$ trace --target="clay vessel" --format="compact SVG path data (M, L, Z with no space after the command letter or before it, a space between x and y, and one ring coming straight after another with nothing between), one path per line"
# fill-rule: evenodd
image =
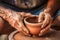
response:
M26 26L29 30L31 34L35 35L39 34L39 33L41 29L41 23L38 23L38 17L36 16L32 16L34 17L26 17L24 20Z

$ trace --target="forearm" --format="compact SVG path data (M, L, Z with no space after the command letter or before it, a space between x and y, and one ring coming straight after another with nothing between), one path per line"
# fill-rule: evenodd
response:
M47 4L46 10L47 9L48 9L50 10L46 11L52 15L59 9L59 6L60 0L49 0Z

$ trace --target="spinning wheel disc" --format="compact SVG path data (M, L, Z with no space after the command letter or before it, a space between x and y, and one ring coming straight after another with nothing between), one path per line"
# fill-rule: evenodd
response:
M9 35L9 40L60 40L60 32L52 30L46 35L41 37L32 37L24 36L24 34L22 33L17 32L19 31L15 31Z

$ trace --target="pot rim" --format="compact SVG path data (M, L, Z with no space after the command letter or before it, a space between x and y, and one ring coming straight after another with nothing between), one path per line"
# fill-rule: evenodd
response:
M24 21L26 24L33 25L42 25L42 23L31 23L26 21L27 18L31 18L30 17L26 17L25 19L24 17ZM35 16L30 16L33 17L39 17L37 15Z

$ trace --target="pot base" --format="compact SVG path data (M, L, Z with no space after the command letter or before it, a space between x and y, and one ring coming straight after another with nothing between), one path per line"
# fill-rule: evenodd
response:
M9 39L12 40L60 40L60 30L59 32L57 31L51 30L47 35L39 37L32 37L24 36L24 34L22 33L18 33L18 31L14 33L14 32L11 34ZM13 34L13 35L12 36L12 34Z

